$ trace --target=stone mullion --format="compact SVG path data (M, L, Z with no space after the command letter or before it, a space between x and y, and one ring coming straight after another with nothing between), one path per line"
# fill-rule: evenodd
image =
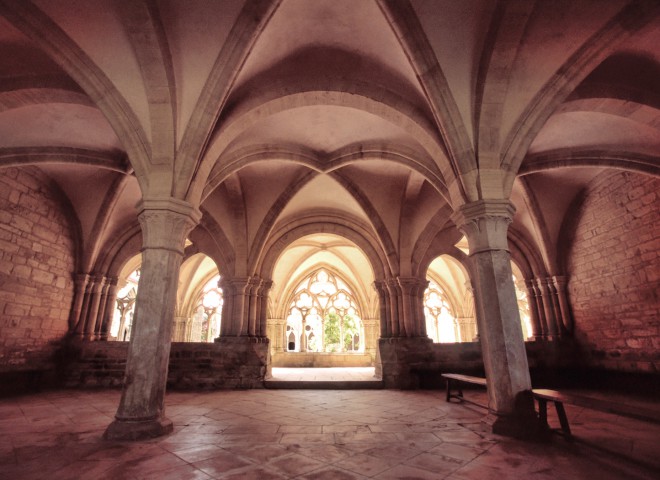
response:
M542 332L537 303L536 297L536 293L533 280L526 280L525 283L528 302L530 312L530 316L532 327L532 336L535 340L539 340L543 337Z
M188 203L173 199L158 200L145 200L140 207L139 219L143 235L142 263L134 319L128 353L124 386L120 403L114 422L106 429L105 438L116 440L133 440L161 435L172 431L172 422L164 416L164 397L166 384L180 266L182 262L186 236L199 221L201 214Z
M559 304L562 321L563 329L566 334L572 335L573 331L573 324L568 301L566 294L566 288L567 284L565 276L554 276L552 277Z
M479 333L486 375L488 380L489 414L487 420L492 426L493 432L515 435L534 427L535 412L531 392L531 382L511 267L511 259L508 249L507 230L515 210L509 201L484 200L465 205L452 216L458 228L466 235L469 246L469 256L474 274L475 300L478 312Z

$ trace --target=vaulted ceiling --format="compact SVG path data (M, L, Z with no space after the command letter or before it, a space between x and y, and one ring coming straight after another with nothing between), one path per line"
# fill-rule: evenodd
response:
M577 197L597 178L616 168L658 175L660 147L660 7L656 1L605 0L506 1L402 0L192 0L0 0L0 168L29 165L45 171L69 200L82 231L83 253L79 271L92 271L138 234L135 206L141 198L172 196L201 206L204 232L193 232L190 239L231 275L246 275L279 254L277 241L307 239L294 248L301 256L284 255L293 266L330 237L309 238L314 233L338 235L365 251L350 231L372 240L391 272L415 275L414 266L430 262L441 231L450 226L449 213L463 203L487 198L511 198L517 209L512 229L520 242L534 246L548 271L558 268L552 254L561 246L561 230Z

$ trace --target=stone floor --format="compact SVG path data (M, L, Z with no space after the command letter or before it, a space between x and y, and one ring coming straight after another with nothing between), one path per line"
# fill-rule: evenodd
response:
M64 390L0 400L0 479L257 479L261 480L294 478L309 479L499 479L657 479L660 472L660 426L568 407L568 414L579 441L570 443L555 435L550 443L528 443L483 432L480 422L484 410L462 404L446 403L440 391L352 390L259 390L198 393L169 393L166 398L167 415L175 424L174 434L140 443L106 442L100 437L116 411L121 392ZM482 391L469 391L468 395L484 400Z

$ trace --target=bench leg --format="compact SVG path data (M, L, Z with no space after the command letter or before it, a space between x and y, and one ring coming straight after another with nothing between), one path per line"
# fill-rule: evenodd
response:
M449 402L452 397L462 401L463 394L462 390L460 386L460 382L449 379L447 379L446 392L446 401ZM452 394L452 385L458 393Z
M543 425L548 426L547 415L547 401L544 399L540 399L540 398L536 400L538 400L539 410L539 418L542 424Z
M554 402L557 413L561 426L562 430L568 439L572 437L570 428L566 414L562 402Z

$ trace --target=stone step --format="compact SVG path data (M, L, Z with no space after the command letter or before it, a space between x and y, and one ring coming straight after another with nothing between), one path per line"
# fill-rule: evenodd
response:
M331 390L349 390L372 389L383 389L383 384L382 380L341 380L337 381L327 380L316 380L318 381L306 380L291 381L285 380L267 380L263 383L266 389L280 389Z

